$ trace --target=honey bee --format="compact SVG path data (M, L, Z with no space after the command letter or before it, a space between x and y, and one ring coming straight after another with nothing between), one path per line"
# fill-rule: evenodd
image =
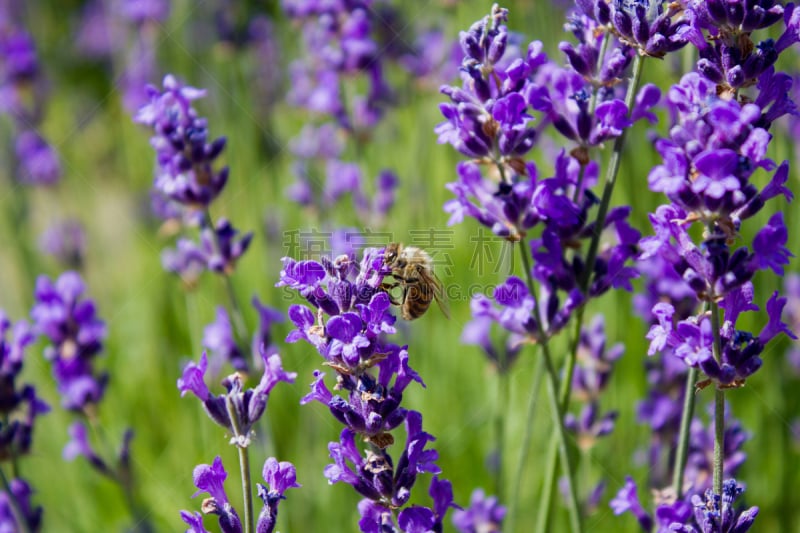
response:
M402 289L402 296L400 301L392 300L395 305L400 305L402 318L406 320L412 320L420 317L427 311L434 299L445 316L449 319L449 311L447 307L442 283L433 271L431 257L426 251L415 247L406 247L401 243L391 243L385 247L384 258L384 264L391 268L392 277L397 281L393 284L388 284L383 287L388 291L399 285Z

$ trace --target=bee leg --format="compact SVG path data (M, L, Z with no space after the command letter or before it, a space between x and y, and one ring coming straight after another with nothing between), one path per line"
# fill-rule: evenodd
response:
M393 283L383 283L380 288L384 292L388 295L391 304L397 306L402 305L402 301L397 301L397 299L392 295L391 291L395 288L401 285L398 281ZM403 296L403 302L405 298L405 290Z

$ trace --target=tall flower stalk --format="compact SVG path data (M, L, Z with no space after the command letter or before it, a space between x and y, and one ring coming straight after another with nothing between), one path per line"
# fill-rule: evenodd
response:
M344 426L338 442L329 442L328 449L332 461L323 472L329 483L348 483L363 498L358 505L361 531L368 533L403 531L440 531L448 508L454 506L450 482L439 478L438 452L428 446L436 438L423 430L421 413L402 407L403 392L413 381L423 384L422 379L411 367L408 346L400 346L389 341L386 336L396 334L390 298L383 288L383 278L391 273L385 261L383 249L367 248L360 263L351 255L341 255L332 261L323 257L322 262L285 258L278 285L297 291L308 303L290 306L289 317L296 327L286 339L290 342L304 341L312 345L323 358L323 363L335 372L335 387L333 393L326 383L324 373L317 369L309 394L302 399L303 404L316 401L327 407L336 420ZM421 474L434 473L428 488L433 504L429 507L409 504L412 489ZM402 425L406 428L405 448L394 459L390 452L396 441L395 430Z
M28 383L19 383L19 376L23 369L27 349L35 340L35 334L27 322L20 321L13 325L4 311L0 310L0 382L2 386L0 397L0 460L4 463L0 470L2 484L0 488L0 529L33 533L41 530L43 509L31 503L32 488L24 478L20 460L31 451L36 417L48 412L51 408L37 394L35 386Z
M239 352L246 353L247 332L242 311L231 278L237 262L250 246L253 233L242 234L224 217L214 222L209 207L222 192L228 180L229 167L215 168L216 161L225 148L226 140L223 136L210 142L206 119L199 116L191 102L205 96L205 91L184 85L171 75L164 77L163 90L150 86L148 90L149 102L140 108L135 117L136 122L151 127L156 135L150 140L157 154L158 166L154 183L154 197L158 202L162 214L169 217L180 217L201 227L199 243L186 238L178 239L176 249L166 251L162 257L165 269L180 276L187 286L192 287L201 273L207 270L220 275L227 293L229 311L232 318L233 330ZM241 370L247 370L246 360L235 360L233 365Z
M36 281L35 304L30 311L35 333L48 341L43 354L50 361L63 408L81 417L69 427L70 441L64 446L63 455L66 460L72 460L79 456L84 457L95 471L111 480L120 487L137 531L146 532L152 531L152 526L139 502L131 463L130 446L134 435L132 427L126 429L113 462L93 447L87 428L88 422L108 455L110 446L102 429L99 414L99 407L104 397L110 376L108 372L96 372L95 360L102 352L106 333L106 325L97 315L95 301L84 297L86 286L77 272L65 272L55 282L43 275Z
M780 213L773 215L749 245L734 249L743 222L761 210L768 200L780 195L792 199L787 187L788 161L778 166L766 156L772 122L781 116L796 110L788 96L792 78L772 68L779 53L799 39L800 18L792 4L785 7L769 2L752 5L738 2L690 2L686 8L692 22L687 38L699 49L698 73L686 74L669 92L667 104L674 119L669 138L656 140L656 147L663 160L647 177L652 190L665 194L671 203L660 207L650 217L656 235L641 240L642 259L657 258L671 275L681 277L703 308L687 312L666 300L654 304L651 311L657 322L649 329L650 354L666 350L690 367L685 397L712 385L714 389L712 481L703 504L696 481L685 487L683 468L690 465L692 402L684 402L672 488L673 505L694 505L694 522L701 531L729 531L735 523L718 504L732 501L742 490L724 475L735 463L728 457L731 447L725 409L725 391L741 387L761 366L764 347L781 332L794 337L779 317L786 301L775 292L766 303L767 323L758 335L737 328L738 318L746 311L758 311L752 279L762 270L770 270L781 276L791 254L785 246L789 236ZM768 39L755 46L750 33L779 22L782 14L787 28L777 42ZM769 183L760 190L750 180L759 169L774 172ZM747 531L757 511L741 516L734 530ZM695 531L690 515L672 519L687 531ZM702 227L701 243L697 243L691 228L695 224ZM715 518L697 512L701 506L717 513ZM642 524L643 512L634 511ZM631 501L621 494L617 501Z
M269 396L274 387L281 382L293 383L297 374L284 372L279 354L268 354L261 350L264 372L257 386L245 389L244 377L238 373L231 374L221 382L227 391L217 396L211 392L205 382L205 377L209 367L207 355L203 353L198 363L189 362L177 384L182 396L190 392L201 401L203 408L210 418L230 434L230 444L236 446L239 456L243 498L243 510L244 518L243 523L220 486L227 475L218 456L214 466L202 465L195 469L195 484L202 491L210 492L212 502L204 501L202 508L203 514L217 514L222 531L250 533L254 531L262 531L262 522L269 519L260 516L257 527L253 504L253 493L249 463L249 447L255 434L253 427L264 414ZM273 517L271 524L273 528L275 511L261 511ZM193 514L181 512L185 522ZM292 480L294 470L292 465Z
M472 161L458 165L459 181L448 186L457 196L445 206L454 224L469 215L509 242L519 242L525 281L514 276L494 291L495 308L487 297L478 297L473 303L473 316L489 316L509 332L541 345L557 432L553 435L569 480L573 477L563 424L575 360L567 362L567 377L560 384L548 346L548 339L565 327L573 314L581 315L584 303L612 288L628 288L635 272L624 264L634 255L638 233L625 222L629 208L609 208L610 186L606 188L596 219L590 223L589 211L599 203L590 188L596 183L600 165L592 159L592 149L612 139L619 153L626 129L641 118L655 119L649 110L659 99L659 91L650 84L637 91L641 64L638 58L625 102L616 98L615 89L634 55L633 44L611 32L603 33L602 25L583 12L573 13L567 26L579 40L579 46L561 43L570 65L566 68L554 64L541 51L541 42L530 43L526 54L517 55L507 46L506 11L495 6L491 15L460 35L464 54L461 88L444 86L441 90L454 102L440 105L447 121L436 127L440 142L448 142ZM536 165L525 158L539 136L549 133L549 125L571 145L569 153L562 151L556 159L554 177L538 180ZM555 455L545 477L545 488L539 518L542 529L548 526L549 492L555 481ZM571 528L580 530L580 512L574 485L569 482ZM605 229L614 234L617 242L598 253L598 240ZM591 240L586 257L578 253L581 241ZM612 188L618 169L618 162L608 169ZM677 32L681 25L668 24L659 31ZM533 128L534 112L539 114L541 125ZM539 235L524 246L528 233Z

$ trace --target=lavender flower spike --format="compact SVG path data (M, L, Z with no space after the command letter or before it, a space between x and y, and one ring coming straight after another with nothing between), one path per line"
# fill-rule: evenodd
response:
M264 373L258 385L254 388L244 390L243 377L237 373L230 375L221 382L228 392L218 396L211 394L204 380L208 367L208 358L204 351L199 363L190 362L184 370L182 377L178 379L177 385L182 397L189 391L203 402L203 407L211 419L232 434L231 443L241 447L249 446L252 426L263 415L270 392L278 382L293 383L297 374L283 371L281 359L278 354L267 355L262 351L261 355L264 363ZM229 402L236 417L235 425L230 419Z
M224 149L226 139L220 138L208 143L207 121L199 116L191 104L195 100L205 96L205 91L182 85L173 75L167 75L163 82L163 92L152 86L147 88L151 100L137 112L134 121L151 127L155 133L150 143L156 151L159 168L154 185L167 197L183 205L205 209L220 193L226 184L228 176L227 166L216 172L213 167L214 162Z
M199 489L193 496L194 497L206 492L211 496L203 500L201 509L204 514L214 514L218 516L219 524L223 533L243 533L242 524L236 511L229 502L223 485L227 475L222 463L221 458L217 455L212 465L203 464L199 465L194 469L193 476L195 486Z
M256 526L256 533L273 533L276 523L279 501L285 499L284 492L290 488L298 488L302 486L296 482L296 471L294 465L288 462L280 462L271 457L265 462L262 473L264 480L268 483L269 488L261 484L257 484L258 496L262 499L264 506L258 518Z
M37 280L35 295L36 302L31 311L35 331L40 335L47 337L51 344L45 348L45 357L53 362L53 371L64 406L68 410L81 411L90 404L96 404L102 399L108 379L107 373L95 374L92 365L94 358L101 352L106 332L105 323L96 317L95 303L90 299L82 299L86 287L77 272L66 272L59 277L55 284L44 275Z
M500 504L495 496L487 496L482 489L475 489L471 495L469 508L458 510L454 512L452 521L458 531L462 533L500 533L502 530L502 524L506 514L506 508Z

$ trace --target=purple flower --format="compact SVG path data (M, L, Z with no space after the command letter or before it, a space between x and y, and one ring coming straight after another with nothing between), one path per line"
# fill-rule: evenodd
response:
M286 499L283 495L288 488L297 488L301 486L296 481L296 473L294 465L288 462L279 462L274 458L270 457L265 462L262 474L269 487L257 483L258 493L264 504L256 525L256 533L272 533L275 527L278 511L279 500Z
M190 513L190 512L181 510L180 514L182 521L191 527L187 529L185 533L210 533L203 527L203 515L199 512Z
M217 396L213 395L209 390L204 380L208 365L207 354L204 352L198 364L191 362L187 365L177 383L178 388L182 397L189 391L203 402L203 407L211 419L231 433L231 443L241 447L249 447L252 427L263 414L271 391L278 382L293 383L297 373L288 373L283 370L280 356L276 354L267 356L263 351L261 355L264 363L264 373L257 387L244 390L243 376L237 373L230 375L222 381L227 393ZM236 424L232 423L230 416L236 416Z
M494 496L486 496L483 489L475 489L472 493L469 507L463 510L456 510L453 515L453 525L462 533L498 533L502 531L502 524L506 514L506 508L499 503L498 499Z
M165 22L169 15L170 7L168 0L120 0L118 8L120 14L134 24L140 25L150 21L160 23Z
M16 139L16 155L19 162L20 182L33 185L53 185L58 181L61 175L61 166L56 152L37 132L28 130L21 133Z
M222 365L227 362L237 371L246 371L248 367L247 363L241 350L237 345L228 313L224 306L218 306L216 312L216 320L205 328L202 343L204 347L211 351L214 355L211 374L216 375Z
M783 214L779 212L772 216L766 226L759 231L755 237L753 243L753 249L758 268L762 269L771 268L779 277L784 275L783 265L789 264L789 258L795 256L785 246L788 239L788 233L783 221Z
M689 73L669 91L667 103L676 119L670 133L670 139L657 140L656 147L665 162L652 170L648 178L651 189L666 194L671 201L701 221L723 217L720 226L736 229L742 219L752 216L764 205L764 201L777 193L768 186L760 193L749 181L752 174L760 167L771 171L775 164L765 156L770 136L759 124L763 110L755 104L740 105L737 101L721 99L717 94L716 87L696 73ZM775 174L775 179L779 178L780 172Z
M177 274L187 286L193 287L202 272L206 269L224 275L231 275L235 270L237 261L248 249L253 236L252 232L239 237L239 231L233 227L227 219L221 217L213 230L209 227L204 227L201 232L199 245L188 239L179 239L175 249L164 251L162 255L162 264L167 271Z
M45 357L53 363L53 371L62 399L63 407L80 412L90 404L97 404L102 398L108 379L106 372L96 376L92 365L94 358L101 352L106 334L105 323L97 318L94 301L82 298L85 287L80 275L75 272L66 272L59 277L55 284L44 275L38 278L34 297L36 302L31 311L31 315L36 333L49 339L50 344L45 349Z
M723 482L722 495L714 494L709 488L705 494L705 500L698 495L692 496L692 503L694 507L694 517L699 527L698 532L703 533L744 533L750 530L759 511L758 507L752 507L746 510L735 510L733 506L736 499L744 492L744 488L733 479L727 479Z
M647 532L651 531L653 523L652 517L645 511L640 502L637 495L637 485L631 477L627 476L625 485L618 493L615 498L608 503L616 516L626 512L631 512L636 518L643 530Z
M205 96L205 91L183 85L170 74L163 79L163 92L152 86L148 87L149 103L141 107L134 118L135 122L151 127L156 135L150 141L157 153L158 169L154 186L172 200L191 207L206 208L219 195L227 181L228 175L227 166L216 172L213 167L214 162L224 149L226 139L220 138L208 143L207 121L199 117L192 105L193 101Z
M65 446L62 453L65 460L71 461L79 456L83 456L90 464L94 469L103 474L112 477L114 475L111 469L93 448L88 439L87 429L83 422L75 422L70 426L68 431L71 439Z
M45 253L52 256L65 266L69 268L78 270L82 268L87 247L85 231L81 222L76 219L66 218L48 227L41 235L39 241L39 247Z
M9 532L25 530L33 532L41 530L43 508L39 506L33 506L31 500L33 491L27 482L19 478L10 479L9 485L10 491L0 491L0 530ZM22 525L19 520L24 521Z
M686 45L689 31L688 20L679 4L670 4L665 8L659 0L613 0L609 17L620 39L624 43L639 49L640 54L655 57L662 57L668 53L676 51Z
M227 476L220 457L216 456L212 465L202 464L194 468L193 475L193 481L198 490L192 495L195 497L203 493L208 493L209 497L203 500L202 509L203 514L214 514L218 516L219 524L223 533L239 533L243 531L241 522L237 513L229 501L224 488L224 482Z
M749 2L738 0L716 0L708 1L692 0L686 4L687 14L692 23L686 37L699 49L698 71L725 91L732 94L737 90L754 84L756 79L774 64L783 50L797 41L800 22L791 4L784 7L771 0L760 0ZM755 44L751 39L751 32L769 27L778 22L783 17L787 28L776 42L769 38Z

